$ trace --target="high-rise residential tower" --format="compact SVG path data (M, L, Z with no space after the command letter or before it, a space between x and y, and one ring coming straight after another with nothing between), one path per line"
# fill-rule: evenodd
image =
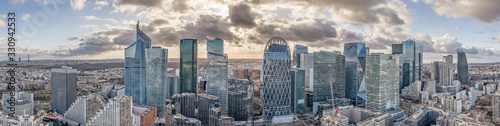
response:
M170 86L166 83L168 83L167 76L167 64L168 54L167 49L163 49L160 47L153 47L146 50L146 104L152 106L157 107L157 113L159 117L163 117L165 113L166 99L169 98Z
M192 93L196 94L197 92L197 43L197 39L181 39L180 42L180 76L179 74L180 82L180 89L181 93Z
M345 43L344 46L345 65L346 77L346 97L351 99L355 101L358 101L358 95L364 95L365 91L366 90L360 91L359 88L361 85L365 86L365 73L366 59L367 51L366 53L365 43L354 42L352 43Z
M146 56L146 49L151 49L151 39L143 32L139 28L139 22L136 27L136 42L126 48L125 49L125 74L124 78L125 88L125 95L133 97L133 103L138 104L144 104L146 101L146 59L145 54Z
M274 118L272 117L290 115L291 91L291 56L289 47L287 42L283 39L279 37L272 37L267 43L264 54L262 83L263 93L263 119L266 120L271 120Z
M207 38L207 59L208 63L206 67L207 73L207 94L211 95L218 96L221 109L221 115L227 115L228 109L228 99L227 101L228 93L227 89L228 83L228 62L227 55L223 53L223 40L217 38L213 39Z
M307 54L308 52L308 48L307 46L299 45L295 45L295 46L293 54L293 58L294 62L296 68L303 68L303 66L301 66L300 62L300 60L301 62L300 57L301 59L300 54L305 54L303 53Z
M465 52L463 49L457 49L457 56L458 54L457 63L457 73L458 79L461 83L462 84L468 84L468 74L469 72L468 68L468 64Z
M399 62L398 55L388 54L371 54L367 56L366 69L366 87L367 93L366 104L366 108L371 109L377 111L385 111L391 108L397 108L399 103L399 90L398 86L399 82L399 68L398 66Z
M330 86L330 83L332 83L333 89L333 97L337 99L341 98L345 98L345 69L345 57L338 52L333 52L322 51L314 53L314 87L313 96L314 102L319 102L326 101L332 99L332 94Z
M55 68L51 69L51 104L53 108L57 113L62 114L67 111L67 110L70 106L76 99L77 95L76 96L77 80L76 73L77 75L77 70L70 67L63 66L62 68Z

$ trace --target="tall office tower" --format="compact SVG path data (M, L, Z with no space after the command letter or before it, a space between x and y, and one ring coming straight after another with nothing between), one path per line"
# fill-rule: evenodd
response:
M291 91L291 74L290 76L291 68L291 56L289 47L287 42L283 39L279 37L272 37L267 43L264 54L262 83L263 91L263 117L264 120L271 120L275 117L290 115Z
M197 90L197 77L198 79L197 72L197 40L195 39L181 39L180 42L180 77L179 75L180 81L180 89L181 93L194 93L196 96Z
M295 45L295 47L293 53L293 59L295 67L296 68L301 68L304 66L301 66L300 62L301 60L300 61L300 57L301 59L300 54L307 54L308 52L308 48L307 46L299 45Z
M423 51L423 47L415 47L415 72L416 74L415 79L412 83L417 81L421 81L422 79L422 69Z
M305 101L305 70L300 68L295 68L297 69L292 69L291 76L292 92L291 111L296 114L299 114L301 110L302 111L305 112L306 108Z
M423 48L421 47L416 47L416 43L412 40L407 40L402 42L402 44L393 44L392 47L392 54L400 54L399 56L400 62L399 60L400 65L398 66L403 67L404 63L408 63L409 69L409 78L405 78L404 74L406 73L402 71L400 71L400 89L401 89L406 86L407 86L415 81L421 80L422 75L422 68L423 52ZM407 82L406 84L404 80L409 80L408 84ZM403 70L405 68L403 68L399 70Z
M366 69L367 69L366 74L366 83L367 89L366 108L371 109L377 111L385 111L391 108L398 108L399 93L398 89L399 79L399 69L398 65L399 63L399 59L398 55L384 54L371 54L367 56Z
M447 86L451 85L453 80L452 72L450 68L449 69L448 65L444 64L440 64L439 67L439 72L440 78L439 76L439 81L438 85Z
M411 75L410 71L411 73L410 68L410 63L403 63L402 73L400 75L402 80L401 81L403 82L400 82L400 90L405 87L409 85L410 83L410 73Z
M79 96L72 104L64 114L64 122L69 124L70 125L85 125L92 120L92 118L98 114L99 110L102 110L107 103L106 99L107 99L104 95L97 93L87 95L83 96Z
M219 98L219 102L221 107L221 114L223 115L227 115L228 107L228 103L227 99L228 95L227 93L228 77L228 62L227 55L223 53L223 40L218 38L214 39L207 38L207 57L208 65L206 66L207 76L207 94L216 96Z
M177 111L177 113L179 113L187 117L195 118L195 103L196 97L194 93L184 93L180 94L176 94L171 97L172 104L175 104L175 106L180 106L180 107Z
M435 61L431 62L431 71L430 69L431 75L431 79L435 81L435 83L439 83L439 81L440 73L439 75L440 67L439 69L440 64L443 64L443 62L438 61Z
M249 80L253 81L254 88L253 93L254 91L254 96L260 96L260 88L261 82L260 77L261 75L260 70L256 70L242 69L234 69L233 73L234 75L234 79L251 79Z
M443 56L443 63L446 64L453 72L453 55L446 55L448 56Z
M308 88L312 91L313 91L314 75L314 55L313 53L309 53L307 54L300 54L300 60L301 68L305 69L305 84L306 88Z
M63 66L62 68L55 68L51 69L51 104L53 108L57 113L62 114L65 112L76 99L77 95L76 94L77 80L76 73L77 75L77 70L70 67Z
M345 57L339 53L333 52L319 51L314 53L314 84L313 89L314 87L313 96L314 102L319 102L326 101L332 99L330 83L332 83L333 87L333 97L337 99L345 98L345 81Z
M346 82L346 97L351 99L354 101L358 101L358 95L364 95L365 90L361 91L359 89L360 85L361 86L365 87L365 77L366 55L367 55L366 50L365 43L362 43L354 42L352 43L345 43L344 46L344 54L346 61L345 60Z
M157 113L159 117L163 117L165 114L166 98L167 100L170 90L170 86L166 83L168 82L167 77L167 64L168 54L167 49L163 49L160 47L153 47L146 50L146 104L152 106L157 107Z
M228 96L228 101L232 104L229 104L228 109L228 116L232 117L237 121L251 121L253 125L253 122L253 87L254 83L252 80L248 79L229 79Z
M458 80L463 84L468 84L468 72L469 74L468 64L467 60L466 55L463 49L457 49L457 53L458 57L457 62L457 70Z
M10 100L11 96L10 93L5 92L2 96L2 101L3 115L8 115L11 113L16 116L31 115L35 114L34 113L34 104L33 95L32 93L22 92L14 92L13 94L15 95L12 97L16 99L13 101ZM14 106L11 106L10 102L14 103ZM10 108L13 107L13 109ZM11 111L13 110L14 112Z
M139 23L137 23L136 30L136 42L125 48L125 74L124 78L125 88L125 95L133 97L133 103L140 104L144 104L146 101L146 49L151 49L151 39L143 32L139 28Z
M128 96L118 96L120 97L115 97L109 100L107 104L93 117L91 119L88 123L88 126L132 126L136 123L134 122L140 120L134 120L134 116L132 112L133 106L132 97Z
M492 113L493 121L497 123L500 123L500 93L496 92L498 93L493 94L492 103L493 103L492 108Z
M219 102L219 98L215 96L211 95L208 95L204 93L200 94L199 95L199 105L198 109L199 113L198 119L201 121L202 125L209 125L209 120L210 106L214 105L217 102Z

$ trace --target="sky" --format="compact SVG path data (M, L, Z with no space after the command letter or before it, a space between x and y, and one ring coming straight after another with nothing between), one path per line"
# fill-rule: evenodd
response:
M433 61L442 61L442 55L453 55L456 64L456 52L458 48L465 50L469 63L481 63L500 62L500 12L500 0L340 0L0 0L0 52L7 52L7 13L16 12L16 55L26 60L28 53L32 60L43 59L65 60L96 59L124 59L124 48L135 42L135 29L138 22L140 29L146 33L152 40L152 45L168 49L168 58L179 58L179 40L185 38L193 38L198 39L198 58L206 58L206 36L224 39L225 43L224 49L230 59L262 59L265 45L270 38L277 36L284 38L292 51L296 44L304 45L309 47L309 53L322 50L327 51L343 51L343 44L349 42L364 42L370 49L371 53L391 53L391 44L396 44L409 39L414 40L418 46L422 46L424 53L424 64ZM0 59L7 59L7 55L0 55Z

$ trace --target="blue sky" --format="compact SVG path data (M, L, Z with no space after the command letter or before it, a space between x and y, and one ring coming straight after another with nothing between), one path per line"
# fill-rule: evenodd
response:
M456 62L456 48L463 48L466 52L470 63L487 62L500 62L500 31L500 8L494 6L500 4L499 0L479 0L472 2L465 0L339 0L334 1L316 0L265 0L261 1L243 0L211 0L207 1L191 0L70 0L66 1L40 0L1 0L0 9L0 33L0 43L6 44L7 31L6 20L6 14L12 11L16 12L16 38L18 38L17 51L19 57L26 57L29 53L32 59L112 59L123 58L123 49L134 41L135 24L140 20L140 28L153 39L153 46L160 46L169 50L169 57L174 58L179 57L178 43L181 38L197 38L200 44L198 50L200 59L206 57L206 51L205 40L206 36L217 37L225 39L225 52L231 58L262 58L263 49L267 40L274 36L279 36L288 41L290 48L297 44L309 46L310 53L321 50L330 51L342 51L344 42L365 42L372 52L390 53L391 44L400 43L404 40L411 39L415 40L419 46L424 46L424 63L441 60L443 55L453 54ZM6 46L1 46L0 50L6 51ZM58 9L52 11L55 5Z

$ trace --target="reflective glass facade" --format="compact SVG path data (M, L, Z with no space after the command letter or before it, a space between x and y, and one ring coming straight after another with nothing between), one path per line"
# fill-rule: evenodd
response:
M385 111L391 108L397 108L399 104L399 90L398 86L399 82L399 68L398 66L399 62L398 55L386 54L371 54L367 56L366 69L366 87L367 93L366 104L366 108L377 111Z
M298 115L301 110L305 113L305 71L306 70L298 68L300 69L292 69L291 75L292 93L292 99L291 103L292 107L292 112L293 112Z
M139 24L137 24L136 34L137 36L137 41L131 45L125 48L125 74L124 78L125 88L125 95L133 97L133 103L138 104L145 104L146 100L146 86L145 88L146 82L146 59L145 54L146 54L145 50L151 48L151 41L149 37L139 29Z
M322 51L320 52L314 52L314 82L313 89L314 87L313 96L314 102L319 102L326 101L333 98L332 97L330 85L330 82L332 82L333 90L333 95L336 99L345 98L345 91L346 87L345 82L345 57L339 53Z
M146 64L147 62L146 69L146 104L152 106L157 107L157 116L163 117L166 111L166 99L168 98L170 90L168 85L167 74L167 64L168 54L167 50L159 47L153 47L150 49L146 49Z
M306 53L305 54L309 53L308 52L308 48L307 46L299 45L295 45L294 52L293 51L294 56L293 54L294 58L293 56L296 69L297 68L303 68L303 66L301 66L300 61L301 63L300 57L301 59L300 54Z
M312 53L307 53L309 54L302 53L304 54L300 54L300 60L301 68L305 69L305 84L306 88L308 88L312 91L313 91L314 69L314 54Z
M346 76L346 97L356 101L358 101L358 95L364 95L363 93L367 91L359 91L359 87L362 85L365 85L364 74L365 74L366 56L367 52L366 51L365 43L347 43L345 44L344 45L344 55L346 60L345 62Z
M279 37L272 37L268 42L265 48L263 66L262 86L263 90L262 94L263 96L263 120L271 120L275 116L281 116L290 114L291 93L291 57L290 50L286 41Z
M466 55L463 49L457 49L458 60L457 63L457 73L458 79L461 83L462 84L468 84L468 64L467 60Z
M197 93L197 40L195 39L181 39L180 42L180 76L179 74L180 82L180 87L181 93Z
M219 39L209 39L207 38L207 52L207 58L208 64L206 68L207 72L207 94L219 97L219 99L221 110L221 114L223 115L227 115L228 113L228 98L227 100L228 94L227 88L228 84L228 62L227 55L223 53L223 40Z

